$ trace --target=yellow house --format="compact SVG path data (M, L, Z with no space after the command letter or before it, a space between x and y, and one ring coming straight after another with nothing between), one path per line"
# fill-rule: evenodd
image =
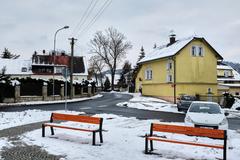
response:
M148 96L154 96L159 97L163 99L176 102L176 98L181 94L194 95L205 95L210 94L217 95L217 61L223 59L221 55L202 37L193 36L191 37L179 40L175 40L175 36L173 33L170 37L170 43L166 45L156 48L148 54L141 60L139 62L140 67L137 74L135 84L137 92L142 87L142 94Z
M240 94L240 74L230 66L227 65L221 62L218 62L217 68L217 72L218 88L218 92L220 96L223 92L227 92L233 95L239 96Z

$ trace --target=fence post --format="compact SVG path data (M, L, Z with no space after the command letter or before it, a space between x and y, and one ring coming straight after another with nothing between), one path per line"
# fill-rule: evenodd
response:
M73 95L73 99L75 96L75 85L73 85L72 89L73 89L72 93Z
M91 96L92 94L92 85L90 83L88 86L88 96Z
M83 85L81 85L80 90L80 94L82 97L83 93Z
M64 100L64 84L61 84L60 95L62 100L63 98Z
M15 85L14 101L17 102L18 102L20 98L20 85Z
M46 82L43 82L42 91L42 97L43 101L47 99L47 87L48 87Z
M95 88L96 89L95 85L91 85L92 90L92 94L95 95L95 90L96 92Z

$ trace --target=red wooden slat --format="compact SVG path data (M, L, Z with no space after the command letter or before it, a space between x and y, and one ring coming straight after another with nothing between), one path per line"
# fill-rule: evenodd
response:
M76 128L66 126L62 126L51 124L47 123L49 124L43 124L46 126L53 127L66 129L77 130L81 131L92 132L97 130L84 129Z
M208 147L215 148L224 149L224 146L222 145L212 145L200 143L191 142L187 142L175 140L171 140L163 138L153 137L148 137L148 140L160 141L174 143L181 144L192 145L199 146Z
M52 113L52 119L55 120L73 121L78 122L88 123L95 124L100 124L100 122L101 118L97 117L84 116L80 115L72 115L66 114L56 113Z
M153 131L166 132L182 134L190 135L195 136L202 136L206 137L215 138L224 139L224 130L220 130L204 128L198 128L186 126L171 125L163 124L159 124L153 123L152 125L152 129Z

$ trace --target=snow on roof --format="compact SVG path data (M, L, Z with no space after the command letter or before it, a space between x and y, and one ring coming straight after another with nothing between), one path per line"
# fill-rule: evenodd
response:
M6 59L0 58L0 69L1 69L5 67L6 67L6 71L5 74L12 75L19 75L28 74L32 74L31 67L31 60L15 59Z
M232 70L233 68L227 65L217 65L217 69L223 69Z
M233 69L232 71L234 76L234 80L235 79L240 81L240 75L237 71Z
M218 84L221 86L234 87L240 87L240 84Z
M178 40L173 44L169 46L166 45L159 47L156 48L147 55L141 60L138 62L140 63L149 61L158 59L171 56L175 55L175 54L185 46L191 41L195 38L202 38L204 37L192 36L187 38L186 38L179 40Z
M234 77L226 78L219 78L216 80L221 81L240 81L240 74L230 66L226 65L217 65L217 69L219 69L232 70L233 76Z

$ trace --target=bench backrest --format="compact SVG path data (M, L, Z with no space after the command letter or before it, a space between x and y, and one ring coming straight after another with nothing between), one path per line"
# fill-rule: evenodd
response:
M52 113L50 121L52 122L54 120L60 120L69 121L80 122L93 124L97 124L102 125L102 123L103 119L98 117L85 116L81 115L72 115L68 114L56 113Z
M198 128L186 126L171 125L163 124L152 123L151 126L150 134L152 135L153 133L153 131L161 132L165 132L181 134L189 135L194 136L199 136L212 138L221 139L225 139L226 137L226 131L222 130L211 129L205 128Z

